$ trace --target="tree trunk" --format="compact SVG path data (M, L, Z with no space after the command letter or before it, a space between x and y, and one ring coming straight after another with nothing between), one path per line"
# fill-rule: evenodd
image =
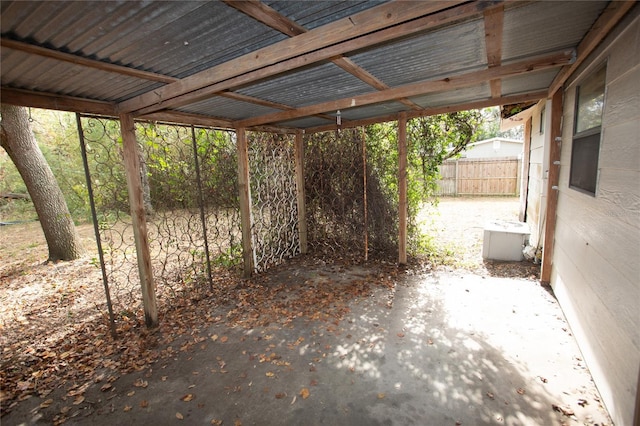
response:
M49 260L70 260L78 258L84 253L78 233L72 220L65 200L56 180L46 160L37 144L28 119L26 108L2 104L1 108L2 122L1 120L0 144L7 152L18 170L27 188L39 218L49 249Z

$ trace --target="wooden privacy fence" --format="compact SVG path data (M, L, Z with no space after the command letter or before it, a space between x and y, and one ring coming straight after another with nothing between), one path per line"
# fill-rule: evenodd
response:
M483 196L506 195L518 196L520 190L521 168L521 161L516 157L508 157L504 158L460 159L445 161L440 168L441 178L438 182L438 196L453 196L474 195Z

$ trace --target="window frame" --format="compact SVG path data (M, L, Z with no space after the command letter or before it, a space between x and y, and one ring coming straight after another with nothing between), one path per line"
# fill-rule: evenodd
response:
M607 63L605 62L588 74L576 88L575 97L573 130L569 178L569 188L594 197L596 196L599 182L599 163L602 140L602 122L606 101L606 79ZM580 89L595 82L599 87L600 81L596 80L602 71L602 85L601 90L602 104L596 125L578 131L579 121L581 117L581 104ZM587 163L578 163L578 161L587 159Z

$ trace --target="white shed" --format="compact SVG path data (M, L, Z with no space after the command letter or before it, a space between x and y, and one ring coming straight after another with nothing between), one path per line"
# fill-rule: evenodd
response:
M497 137L480 141L469 144L461 156L463 158L493 158L516 157L521 158L523 151L523 141L519 140Z

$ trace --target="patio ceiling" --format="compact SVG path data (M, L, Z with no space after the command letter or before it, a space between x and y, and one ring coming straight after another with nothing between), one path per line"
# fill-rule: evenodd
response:
M408 117L536 100L549 96L561 87L569 75L636 2L632 1L538 2L464 1L215 1L211 2L119 1L1 1L1 102L12 104L116 116L127 112L138 118L233 128L237 127L316 131L335 128L338 110L344 127L393 120L403 111Z

